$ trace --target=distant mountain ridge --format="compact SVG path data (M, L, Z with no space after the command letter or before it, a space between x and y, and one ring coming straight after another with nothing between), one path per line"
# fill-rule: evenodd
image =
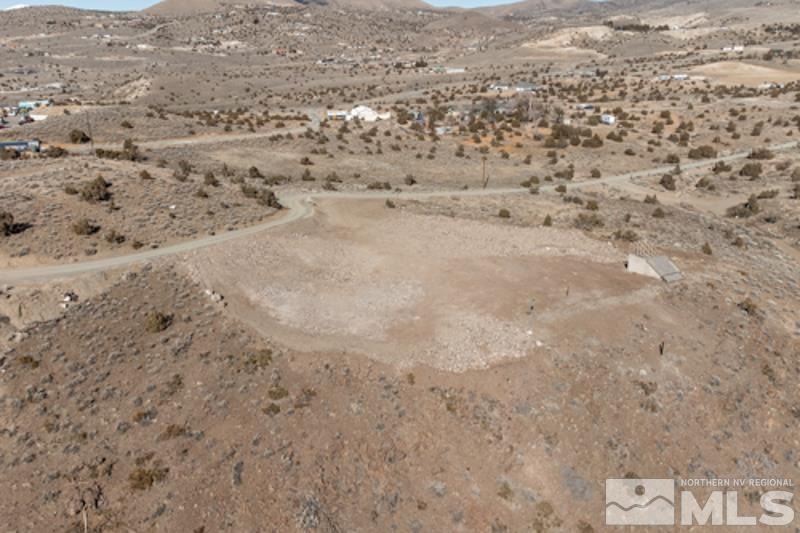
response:
M521 0L523 1L513 2L479 8L476 9L483 13L491 16L500 17L513 15L528 16L533 16L549 12L558 11L568 11L578 9L595 9L600 10L617 7L622 3L634 4L639 0L630 0L621 2L617 0Z
M499 17L519 16L526 17L536 17L546 15L562 15L568 13L594 13L599 15L614 14L625 15L638 15L656 10L669 9L682 13L687 13L701 11L725 11L737 8L753 8L768 9L779 6L798 6L798 0L771 0L767 2L761 2L754 0L523 0L515 2L510 2L497 5L482 7L473 9L488 16Z
M190 15L200 13L216 11L232 5L240 5L244 3L284 6L310 5L369 10L406 9L432 9L432 6L421 0L252 0L244 2L235 0L163 0L163 1L147 9L148 13L160 15Z

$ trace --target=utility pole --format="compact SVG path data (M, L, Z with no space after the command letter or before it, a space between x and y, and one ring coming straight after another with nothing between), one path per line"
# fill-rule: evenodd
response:
M486 189L488 185L489 178L488 178L486 170L487 159L486 155L482 157L483 177L483 188Z
M533 121L533 95L529 93L528 98L528 112L527 117L528 121Z
M88 110L86 112L86 118L88 134L89 137L92 154L94 155L95 151L94 144L94 140L91 125L90 118Z

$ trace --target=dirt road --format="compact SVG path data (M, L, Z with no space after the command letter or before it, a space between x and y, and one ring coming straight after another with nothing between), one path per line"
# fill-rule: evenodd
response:
M486 189L425 191L415 192L370 191L358 192L323 192L301 193L280 196L280 200L286 209L278 217L259 225L185 242L162 248L121 256L92 261L50 266L0 270L0 283L17 283L57 279L116 268L140 262L182 253L230 241L313 216L315 199L335 198L348 199L381 199L386 198L409 199L421 199L451 196L488 196L530 193L526 188L494 188ZM589 186L610 185L634 179L661 175L672 170L675 166L662 166L650 169L596 179L570 183L567 189L574 190ZM682 164L684 170L706 167L721 161L726 162L748 158L750 151L728 154L715 158ZM798 141L768 147L774 151L783 151L798 148ZM551 192L555 190L555 185L540 186L540 192Z
M140 149L159 150L173 147L206 145L207 144L217 144L227 142L239 142L272 137L278 134L287 135L299 135L305 133L308 129L319 130L320 122L316 116L312 116L309 124L293 128L272 129L266 132L235 134L215 134L163 139L149 141L135 142ZM110 150L119 148L120 144L98 143L93 145L60 145L71 153L87 155L98 149Z

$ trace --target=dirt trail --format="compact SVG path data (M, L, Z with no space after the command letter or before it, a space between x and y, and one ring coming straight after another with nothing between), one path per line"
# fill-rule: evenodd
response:
M0 270L0 282L9 283L47 279L54 279L115 268L143 261L187 252L237 239L313 216L315 199L337 198L342 199L384 199L388 198L413 199L454 196L486 196L516 194L528 194L528 188L497 188L493 189L449 190L409 192L378 192L374 191L293 193L280 196L280 201L290 211L278 218L256 226L186 242L159 249L122 256L93 261L53 266ZM572 190L603 185L610 185L628 182L633 179L657 176L672 170L673 166L663 166L650 169L596 179L570 183L568 188ZM693 162L683 165L684 170L703 168L721 161L728 162L748 158L750 151L721 155L716 158ZM797 148L798 141L768 146L773 152ZM555 185L540 187L540 192L551 192L555 190Z
M319 118L313 117L309 125L292 128L275 129L266 132L234 134L217 133L187 137L172 138L149 141L135 142L140 149L158 150L183 146L198 146L231 142L238 142L268 138L278 134L287 135L287 134L298 135L304 133L309 129L315 130L319 128ZM91 154L97 149L103 149L108 150L119 149L120 143L97 143L90 145L57 144L72 153L79 154Z

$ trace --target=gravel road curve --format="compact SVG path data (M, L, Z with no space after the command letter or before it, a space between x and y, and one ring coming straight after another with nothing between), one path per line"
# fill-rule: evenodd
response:
M17 283L58 279L116 268L162 257L174 255L230 241L313 216L315 199L339 198L346 199L380 199L389 198L422 200L427 198L453 196L491 196L529 193L527 188L492 188L488 189L468 189L410 192L375 191L353 192L318 192L278 196L285 209L276 217L262 224L221 234L214 235L169 246L126 255L90 261L48 266L0 270L0 283ZM591 186L620 183L634 179L661 175L674 169L674 164L635 172L576 182L567 184L570 190ZM682 170L690 170L709 166L722 161L726 162L748 158L750 151L722 155L716 158L681 164ZM773 151L784 151L797 148L799 143L795 141L768 147ZM540 192L550 192L555 189L555 185L541 186Z

